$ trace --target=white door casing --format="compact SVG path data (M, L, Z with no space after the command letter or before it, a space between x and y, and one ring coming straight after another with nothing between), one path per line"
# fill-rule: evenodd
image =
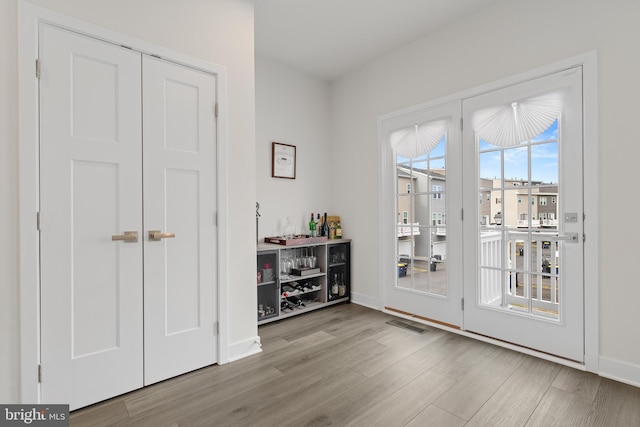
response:
M69 403L73 410L163 379L217 362L216 164L216 76L51 26L43 24L40 29L41 91L41 308L41 363L44 370L41 401ZM150 239L150 229L176 234L173 238ZM138 232L137 241L111 240L127 232Z
M144 201L145 247L145 383L149 384L216 362L216 297L215 286L217 274L216 253L216 122L215 115L216 93L216 79L213 75L144 55L143 60ZM149 233L154 230L175 235L161 240L151 240Z
M142 232L141 223L142 211L140 54L42 23L40 27L40 47L42 67L40 83L41 121L40 167L41 245L41 362L45 369L42 382L42 402L69 403L73 409L143 386L141 366L143 354L142 339L142 239L135 242L113 241L111 235L121 235L126 231Z

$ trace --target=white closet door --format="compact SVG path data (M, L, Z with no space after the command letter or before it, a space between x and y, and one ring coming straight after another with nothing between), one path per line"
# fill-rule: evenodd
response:
M145 383L150 384L216 362L216 240L216 124L215 115L216 83L215 76L153 57L143 56L144 207L145 241L144 261L145 371ZM154 231L160 233L156 240L149 235Z
M68 403L75 409L141 387L143 383L142 370L143 351L142 332L142 239L136 242L113 241L111 237L129 231L141 233L142 208L140 54L129 50L43 24L40 29L40 57L42 68L40 83L41 120L40 160L41 206L41 332L42 403Z

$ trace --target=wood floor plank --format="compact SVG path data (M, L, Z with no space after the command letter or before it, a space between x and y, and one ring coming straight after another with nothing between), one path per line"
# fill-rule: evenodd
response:
M543 360L527 356L525 360L509 378L471 419L466 426L498 426L513 427L524 426L557 376L560 369L559 365Z
M432 371L427 371L380 402L349 423L350 426L379 426L383 427L398 426L404 426L419 414L444 392L455 384L455 380Z
M465 425L466 421L451 414L433 405L430 405L407 424L406 427L461 427Z
M222 394L216 390L224 391L225 396L232 395L241 391L248 387L254 387L278 377L282 376L282 372L270 366L258 366L242 371L231 369L225 366L214 366L144 388L135 393L125 397L124 401L131 416L136 416L143 413L156 410L160 407L165 407L172 403L178 404L187 397L193 397L197 399L200 394L214 390L216 394Z
M365 380L365 377L351 369L335 369L329 374L323 376L320 380L305 387L302 391L291 394L289 398L283 399L259 412L254 413L235 422L228 425L243 427L251 427L259 425L270 426L282 425L288 420L292 420L296 418L303 417L312 411L317 402L322 402L330 399L337 394L342 393L348 393L354 387L361 382Z
M553 383L552 386L561 390L587 398L589 401L593 401L600 386L601 379L602 378L592 373L586 372L567 367L562 367L556 379Z
M435 371L455 379L463 379L487 358L494 356L500 348L486 343L479 343L469 338L450 334L442 340L435 343L433 347L434 351L440 351L448 356L434 368Z
M526 424L527 427L570 426L587 426L592 409L591 401L585 397L553 387L551 387L542 400Z
M338 394L332 399L323 403L319 402L312 412L307 416L296 419L292 425L305 426L346 425L388 397L442 360L442 355L435 352L429 352L425 347L376 375L357 385L347 393Z
M372 377L390 366L407 357L417 351L431 344L448 333L440 330L435 330L419 334L406 330L396 331L397 327L391 326L387 326L386 333L379 339L375 341L381 345L376 350L368 354L352 367L367 377Z
M123 400L111 400L106 402L95 405L80 411L75 411L70 414L70 424L76 426L107 427L118 421L127 419L130 415Z
M204 378L194 378L192 384L184 384L181 388L169 387L162 395L152 396L146 396L142 399L135 402L137 410L144 408L145 410L132 415L129 419L113 424L117 426L134 426L139 427L165 425L171 422L178 422L180 418L197 411L214 403L228 400L248 389L254 389L282 377L282 373L274 368L268 366L264 369L241 375L234 376L232 381L226 382L209 382ZM166 383L172 383L171 379ZM150 399L146 403L144 399ZM132 402L126 402L133 405Z
M613 426L640 426L640 388L603 378L602 379L594 400L593 409L589 417L587 425L608 427Z
M463 363L467 369L464 373L455 371L458 379L456 384L440 396L433 404L462 419L469 420L505 382L525 360L525 355L501 348L496 348L491 352L482 352L480 361L476 364ZM439 364L433 369L438 371Z
M325 371L315 371L301 378L290 375L286 375L263 385L258 388L250 389L224 401L214 402L180 418L180 425L199 425L198 419L215 421L215 426L235 426L243 423L243 419L253 420L268 415L271 407L288 404L294 404L298 398L306 404L313 400L313 393L331 389L332 383L340 387L330 393L343 392L347 389L345 382L356 384L365 377L353 371L346 369L335 369L331 375L327 375Z

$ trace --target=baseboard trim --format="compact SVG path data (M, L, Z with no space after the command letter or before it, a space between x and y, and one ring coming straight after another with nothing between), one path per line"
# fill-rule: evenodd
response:
M227 362L233 362L261 352L262 350L261 345L261 341L259 336L255 336L254 338L231 344L228 348L228 357Z
M599 357L599 375L603 377L627 384L637 387L640 387L640 366L605 357Z
M350 296L351 302L362 306L376 310L381 311L381 307L379 305L379 299L376 297L372 297L367 295L354 292L351 292Z

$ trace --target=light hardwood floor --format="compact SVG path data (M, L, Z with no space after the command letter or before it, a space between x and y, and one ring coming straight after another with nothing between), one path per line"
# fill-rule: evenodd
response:
M424 426L640 426L640 389L454 334L416 324L427 331L422 334L386 323L394 317L353 304L343 304L263 326L259 330L264 352L230 364L205 368L71 413L71 426L128 426L145 427L228 426Z

